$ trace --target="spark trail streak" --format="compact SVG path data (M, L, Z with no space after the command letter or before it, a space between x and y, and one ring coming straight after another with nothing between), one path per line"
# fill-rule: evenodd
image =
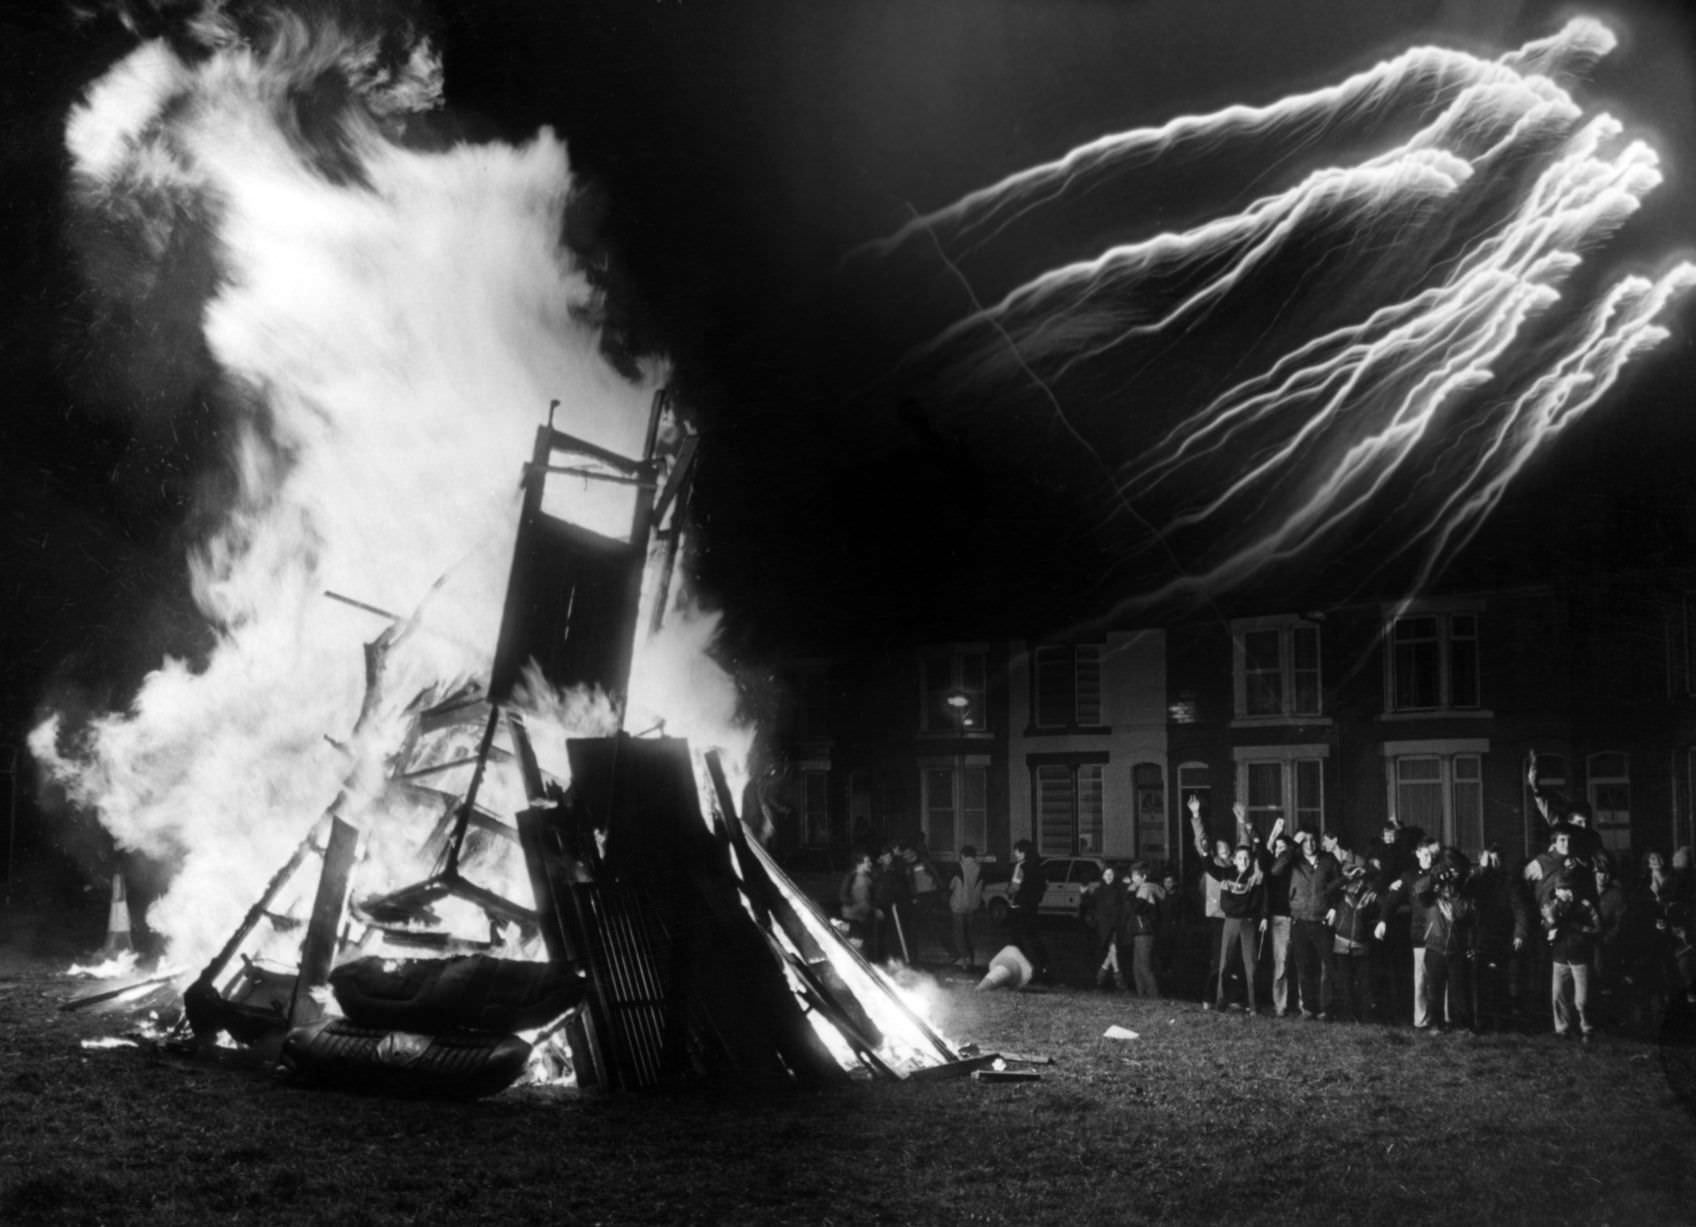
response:
M1311 160L1320 135L1346 129L1384 152L1312 170L1294 182L1180 231L1156 234L1031 276L909 351L901 365L974 404L1017 397L1034 380L1050 413L1063 405L1066 430L1111 469L1117 504L1102 514L1160 526L1139 544L1181 560L1184 573L1127 606L1218 595L1263 574L1272 563L1319 556L1366 516L1405 517L1379 561L1410 555L1415 585L1427 582L1474 533L1541 445L1599 401L1632 358L1667 337L1666 317L1696 280L1690 263L1600 287L1585 258L1613 237L1662 179L1655 153L1607 114L1588 114L1568 90L1616 41L1599 22L1579 18L1555 35L1494 60L1421 47L1328 89L1103 138L920 217L855 255L888 257L922 233L952 262L991 248L1018 222L1063 216L1066 200L1131 172L1159 173L1168 158L1226 156L1250 142ZM1185 372L1185 385L1144 392L1166 363Z

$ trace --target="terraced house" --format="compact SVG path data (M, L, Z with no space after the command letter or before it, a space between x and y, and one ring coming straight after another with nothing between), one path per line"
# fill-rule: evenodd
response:
M1240 801L1262 833L1281 815L1291 826L1338 832L1351 847L1373 839L1389 815L1469 851L1497 843L1511 859L1538 850L1544 826L1525 782L1527 757L1535 753L1542 780L1588 806L1607 846L1635 853L1696 843L1696 586L1684 575L1657 572L1289 608L1269 603L1079 637L930 643L899 651L809 659L785 669L796 702L773 742L788 770L783 786L795 845L845 845L857 835L923 831L933 849L947 853L968 842L1006 858L1013 840L1030 837L1045 855L1188 862L1186 801L1198 796L1215 832L1229 834L1231 802Z

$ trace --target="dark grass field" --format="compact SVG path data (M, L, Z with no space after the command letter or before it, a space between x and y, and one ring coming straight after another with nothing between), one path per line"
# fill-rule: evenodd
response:
M82 1042L122 1033L125 1018L59 1008L89 985L63 975L69 960L42 937L63 927L12 918L0 951L0 1224L791 1224L1028 1223L1656 1224L1696 1222L1696 1117L1681 1096L1688 1048L1606 1037L1591 1051L1549 1036L1420 1036L1401 1028L1279 1021L1063 986L1047 993L974 993L968 978L937 972L930 989L939 1025L958 1042L1050 1060L1035 1082L866 1082L824 1092L693 1092L586 1098L558 1090L516 1090L473 1104L378 1099L292 1087L244 1052L192 1059L149 1047L85 1048ZM1137 1032L1138 1039L1103 1039L1112 1023Z

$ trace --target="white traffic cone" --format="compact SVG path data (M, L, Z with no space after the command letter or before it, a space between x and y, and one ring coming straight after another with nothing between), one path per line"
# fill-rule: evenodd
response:
M108 957L133 950L130 917L125 880L120 871L113 874L107 934L103 951Z
M1004 948L993 957L983 978L976 987L976 991L987 991L1002 987L1020 989L1029 983L1034 973L1032 964L1017 947L1011 945Z

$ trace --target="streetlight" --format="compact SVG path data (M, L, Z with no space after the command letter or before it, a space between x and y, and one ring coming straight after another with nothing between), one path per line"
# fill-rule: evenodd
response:
M971 697L962 690L954 690L944 696L944 702L951 712L956 725L957 737L954 746L954 759L950 791L951 808L952 842L956 850L962 845L962 833L959 829L963 818L964 760L963 740L973 721L970 713Z

